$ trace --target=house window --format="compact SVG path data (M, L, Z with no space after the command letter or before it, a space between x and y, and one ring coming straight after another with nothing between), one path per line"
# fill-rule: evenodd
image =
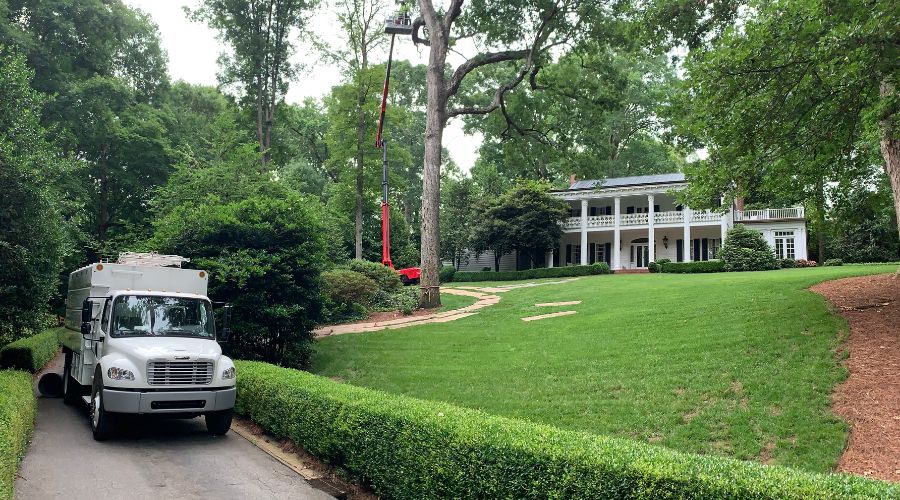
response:
M579 244L577 245L573 245L572 250L572 261L571 261L573 265L577 265L581 264L581 245Z
M718 254L721 248L721 239L709 239L708 256L709 259L718 259Z
M594 262L607 262L606 256L605 245L603 244L597 244L595 251L596 251L595 256Z
M777 257L781 259L795 259L795 248L794 231L775 231L775 252Z

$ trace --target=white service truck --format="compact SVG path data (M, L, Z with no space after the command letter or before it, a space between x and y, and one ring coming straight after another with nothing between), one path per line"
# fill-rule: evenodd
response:
M208 275L205 271L181 268L182 257L153 254L123 254L117 263L95 263L70 273L66 309L66 329L59 335L65 355L64 375L64 400L70 404L83 401L89 405L91 426L95 440L104 440L111 436L121 414L165 414L172 417L192 418L204 414L208 432L217 435L225 434L230 428L235 397L235 369L232 360L223 354L217 339L212 303L207 296ZM218 340L227 340L230 307L223 309L223 327Z

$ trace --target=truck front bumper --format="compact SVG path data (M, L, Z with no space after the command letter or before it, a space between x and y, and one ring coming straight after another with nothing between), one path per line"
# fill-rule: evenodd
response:
M146 391L126 391L108 388L103 388L103 404L106 411L124 413L203 413L230 409L235 405L236 389L232 387L222 389L195 391Z

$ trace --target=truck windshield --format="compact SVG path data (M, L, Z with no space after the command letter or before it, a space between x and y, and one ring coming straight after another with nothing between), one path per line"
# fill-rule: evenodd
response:
M177 297L145 296L119 296L114 300L111 322L111 336L116 337L139 336L178 336L208 338L215 338L215 333L210 304L206 300Z

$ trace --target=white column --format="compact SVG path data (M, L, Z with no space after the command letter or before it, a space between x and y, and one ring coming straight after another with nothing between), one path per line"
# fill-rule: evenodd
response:
M553 268L554 266L553 261L554 255L554 251L552 250L546 253L546 257L547 267L549 268Z
M730 211L724 214L721 221L721 243L724 244L729 226Z
M684 261L688 262L692 261L693 246L691 244L691 230L690 225L693 215L693 210L686 206L683 211L684 218L683 233L683 247Z
M648 198L648 256L649 262L655 262L655 236L654 219L655 215L654 200L654 195L649 193Z
M615 270L621 269L621 258L620 251L621 251L620 216L621 201L620 197L615 197L614 202L614 234L612 264L612 269Z
M588 240L587 229L588 207L588 199L581 199L581 260L580 264L585 266L588 262Z

